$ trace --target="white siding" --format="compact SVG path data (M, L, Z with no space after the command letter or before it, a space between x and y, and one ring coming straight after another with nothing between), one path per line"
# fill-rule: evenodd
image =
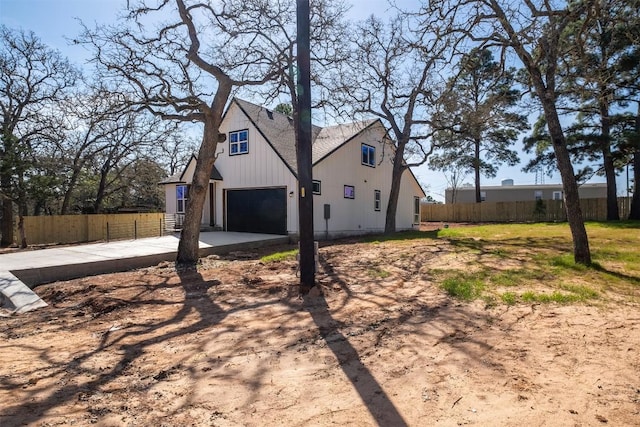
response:
M409 170L405 170L402 177L402 184L398 203L396 219L396 226L397 230L406 230L419 227L419 224L413 224L414 212L414 197L423 198L424 196L418 184Z
M392 153L389 146L383 149L382 138L385 130L379 125L362 133L316 165L313 171L313 179L321 181L321 195L314 195L314 225L316 236L325 237L327 224L324 218L324 204L331 204L331 217L328 221L328 230L329 236L349 235L384 231L386 210L391 186L392 166ZM396 219L397 230L411 229L413 220L413 197L423 197L422 193L410 172L406 171L403 177ZM361 164L361 143L376 147L376 164L375 168ZM355 199L344 199L344 185L353 185L355 189ZM375 211L374 190L381 190L381 211Z
M177 210L176 189L176 184L167 184L163 187L165 187L165 212L168 214L175 214Z
M234 102L230 108L219 130L227 135L227 141L218 145L216 166L224 180L216 186L218 201L223 201L223 190L230 189L281 187L286 187L287 196L293 190L293 197L287 197L287 229L289 233L297 233L298 226L297 213L297 181L289 169ZM245 129L249 129L249 153L231 156L229 146L229 132ZM218 222L222 223L223 213L223 203L216 204Z

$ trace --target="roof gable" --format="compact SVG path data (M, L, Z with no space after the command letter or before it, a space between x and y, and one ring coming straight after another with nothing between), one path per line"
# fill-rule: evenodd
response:
M297 176L297 165L295 143L295 132L292 119L281 113L271 111L257 105L235 98L234 97L233 101L245 115L294 175Z
M281 113L276 112L240 99L234 98L233 102L239 107L293 174L297 177L297 163L294 122L292 118ZM380 120L367 120L365 121L344 124L322 128L317 126L312 126L312 161L314 165L333 153L340 147Z
M367 120L358 122L344 124L322 128L314 140L312 147L312 161L314 165L330 155L339 148L347 143L364 131L372 127L374 123L379 122L378 120Z

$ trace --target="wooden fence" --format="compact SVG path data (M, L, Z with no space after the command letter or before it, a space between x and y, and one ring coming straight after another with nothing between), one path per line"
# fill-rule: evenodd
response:
M459 203L453 204L422 204L421 219L424 222L436 221L459 222L545 222L566 221L566 214L563 200L544 200L541 205L537 201L507 202ZM581 206L584 219L590 221L606 221L606 199L581 199ZM630 198L618 198L618 204L620 212L620 218L624 219L628 217L630 205Z
M105 240L134 239L146 237L154 237L163 235L165 227L164 213L137 213L135 214L107 214L85 215L35 216L23 217L26 237L28 245L37 244L61 244L96 241ZM20 237L17 228L14 233L14 238L17 242Z

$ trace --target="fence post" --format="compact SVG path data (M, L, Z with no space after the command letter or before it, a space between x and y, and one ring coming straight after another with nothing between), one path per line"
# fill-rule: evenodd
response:
M108 243L110 239L110 234L109 223L107 220L106 226L107 234L106 239Z
M137 240L137 220L134 220L134 240Z

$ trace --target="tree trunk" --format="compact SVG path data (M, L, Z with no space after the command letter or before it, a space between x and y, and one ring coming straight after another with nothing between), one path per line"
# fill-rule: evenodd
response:
M391 186L386 213L384 234L393 234L396 230L396 216L402 175L405 169L402 153L404 152L405 141L400 141L394 155Z
M69 207L72 195L73 192L76 186L77 181L79 177L81 169L81 164L80 166L74 165L73 171L66 190L64 194L64 198L60 212L61 215L67 215L69 211Z
M617 188L615 168L613 157L610 150L609 146L603 147L604 167L607 185L607 221L616 221L620 219L617 197Z
M635 129L634 149L633 154L633 181L634 179L633 194L630 208L629 219L632 220L640 220L640 101L638 104L638 111L636 116Z
M3 156L0 160L0 198L2 205L2 218L0 226L1 237L0 240L0 247L7 247L13 244L14 237L13 222L13 202L11 198L12 191L11 180L11 155L13 152L12 135L9 131L2 134Z
M21 173L19 176L18 189L18 230L20 243L19 244L20 248L24 249L27 248L27 242L26 233L24 227L24 216L28 215L28 209L26 201L26 194L24 188L24 178Z
M218 135L218 128L209 117L204 126L203 141L200 148L196 165L186 204L186 210L179 243L176 267L182 270L195 270L199 257L199 237L202 214L212 168L214 164Z
M96 198L93 204L93 209L96 214L102 212L102 206L104 201L106 188L106 183L108 176L108 172L103 169L101 171L99 185L96 194Z
M617 189L615 167L613 157L611 151L610 128L609 107L605 102L600 102L599 110L601 121L601 139L600 144L603 157L603 165L605 173L607 186L607 220L620 220L617 199Z
M199 239L201 219L212 168L215 162L215 154L219 137L219 130L225 106L230 95L232 86L230 81L218 80L218 88L211 107L205 114L203 137L186 205L185 217L180 237L176 262L176 268L182 271L195 271L199 257Z
M20 214L19 212L18 227L20 238L20 248L24 249L28 247L27 243L26 234L24 227L24 217L21 212Z
M2 219L1 230L2 234L0 242L0 247L7 247L13 244L14 237L13 232L13 203L11 199L3 195L2 200Z
M480 180L481 179L480 174L480 140L476 139L474 142L474 171L475 191L476 203L481 203L482 201L481 195Z
M574 255L574 262L587 265L591 265L591 257L588 238L581 209L576 178L574 172L555 104L555 97L536 85L538 96L542 103L547 123L563 185L567 217L573 239Z
M39 216L45 212L45 201L41 199L40 200L36 200L34 204L33 215L35 216Z

